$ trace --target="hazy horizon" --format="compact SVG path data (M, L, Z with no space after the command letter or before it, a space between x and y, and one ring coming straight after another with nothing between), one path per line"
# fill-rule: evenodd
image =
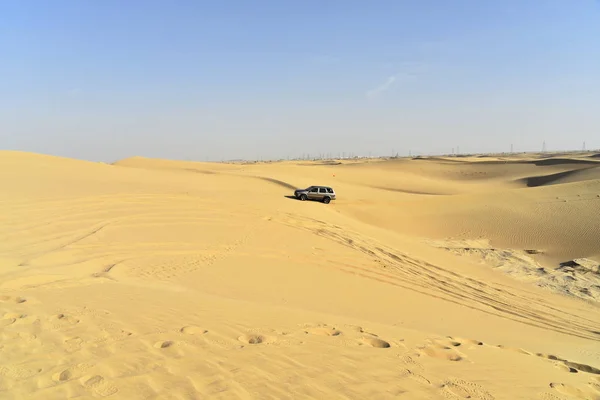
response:
M595 109L600 102L600 53L595 40L600 36L600 2L593 0L578 1L486 2L460 0L450 3L439 1L407 2L396 1L283 4L275 1L206 3L183 1L175 5L141 1L84 3L72 1L2 3L0 10L6 21L0 27L0 75L0 149L20 150L98 161L110 162L133 156L216 161L236 159L281 159L330 153L381 156L443 154L460 147L460 153L510 152L540 151L545 140L547 151L589 149L600 149L600 116Z

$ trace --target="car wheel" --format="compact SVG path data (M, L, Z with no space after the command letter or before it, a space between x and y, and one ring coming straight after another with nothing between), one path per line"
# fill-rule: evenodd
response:
M306 201L307 199L307 198L306 194L301 194L303 195L299 195L301 196L299 197L301 201Z
M325 204L329 204L331 200L330 197L325 197L323 200L323 201Z

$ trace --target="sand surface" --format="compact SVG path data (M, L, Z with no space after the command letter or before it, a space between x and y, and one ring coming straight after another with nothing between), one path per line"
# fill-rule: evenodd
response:
M349 161L216 164L132 158L109 165L20 152L0 152L0 399L310 399L600 399L600 158L594 154L576 154ZM332 185L339 198L328 205L291 199L294 188L313 184Z

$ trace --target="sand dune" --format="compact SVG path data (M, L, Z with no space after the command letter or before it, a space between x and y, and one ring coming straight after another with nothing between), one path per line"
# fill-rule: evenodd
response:
M351 399L360 398L463 399L599 399L600 395L600 165L590 154L532 155L312 163L294 162L235 164L159 160L135 157L111 165L17 152L0 152L0 399L116 398L121 399ZM328 205L289 199L292 189L313 184L333 185L340 198Z

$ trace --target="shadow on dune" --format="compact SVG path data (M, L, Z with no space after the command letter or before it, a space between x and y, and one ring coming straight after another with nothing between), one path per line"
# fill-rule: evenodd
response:
M326 161L318 161L312 162L298 163L295 165L304 166L321 166L338 165L342 165L343 163L338 161L328 160Z
M437 157L425 158L415 158L412 160L417 160L432 161L441 163L452 164L450 163L465 165L473 165L477 166L484 165L494 165L517 164L527 164L532 163L532 161L510 160L504 160L500 159L496 160L492 160L484 159L487 157L476 157L484 160L482 161L477 161L461 159L459 156L455 156L455 158L441 158Z
M564 158L549 158L551 159L546 159L530 162L537 166L552 166L568 164L591 164L598 165L598 162L594 161L578 159Z
M446 195L442 193L438 193L421 191L406 189L395 188L379 187L375 187L375 186L372 188L383 190L409 194L426 195L436 195L434 196L444 195Z
M418 157L413 157L412 160L419 161L419 160L424 161L430 161L446 163L467 163L468 161L463 160L455 158L449 158L451 157L446 158L442 157L422 157L416 156Z
M285 188L294 190L298 188L297 187L293 185L283 181L272 178L264 177L254 177L254 178L273 183L280 186Z
M599 163L593 160L578 159L564 158L548 158L550 159L532 160L491 160L472 162L471 163L475 165L488 165L511 164L518 164L516 165L531 164L537 166L548 166L571 165L598 165Z
M564 262L562 262L559 264L560 268L571 267L576 267L580 265L575 262L576 261L571 260Z
M528 177L516 181L520 183L525 183L529 187L536 187L546 185L550 185L559 180L579 173L595 167L589 167L591 168L586 168L567 171L557 173L548 175Z
M520 164L524 163L524 162L517 160L484 160L486 161L467 162L462 161L466 164L479 165L497 165L516 164Z
M547 166L570 165L576 164L577 165L599 165L599 162L594 160L579 159L573 158L548 158L537 160L486 160L482 161L462 160L459 156L455 156L455 158L425 157L416 157L412 160L432 161L434 162L467 164L474 165L490 165L513 164L531 164L537 166ZM600 158L600 154L589 156L589 158ZM480 156L479 156L479 158L485 158Z
M301 200L292 195L285 195L284 197L288 199L296 201L301 202ZM318 203L322 203L322 201L315 199L307 199L306 202L309 202L314 203L314 202Z
M197 173L205 174L210 175L217 174L217 173L213 171L203 170L195 169L191 168L187 168L186 171Z

